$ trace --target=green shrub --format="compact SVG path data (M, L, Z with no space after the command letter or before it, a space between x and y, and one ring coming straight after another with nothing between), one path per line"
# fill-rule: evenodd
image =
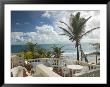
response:
M24 53L24 59L28 60L29 59L33 59L33 53L30 51L28 51Z

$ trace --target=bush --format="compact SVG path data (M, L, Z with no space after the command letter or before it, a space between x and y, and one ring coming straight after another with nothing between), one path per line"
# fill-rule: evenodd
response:
M33 57L33 53L30 51L28 51L24 53L24 59L29 60L27 59L32 59Z

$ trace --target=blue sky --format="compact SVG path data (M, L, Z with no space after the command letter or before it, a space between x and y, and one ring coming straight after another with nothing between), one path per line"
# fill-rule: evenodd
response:
M59 22L59 21L63 21L67 23L68 25L69 21L70 14L74 14L79 11L12 11L11 14L11 44L16 44L14 45L20 44L24 44L30 41L34 43L43 44L53 44L62 43L69 44L72 42L70 41L69 41L67 36L64 36L58 35L63 33L62 31L58 26L66 27L60 23ZM86 26L86 30L88 30L95 27L100 27L100 12L98 11L80 11L82 16L86 18L90 16L92 16L92 17L89 22L88 22ZM94 32L93 32L87 36L86 36L84 40L81 41L99 41L100 35L100 31L96 31Z
M35 32L36 30L35 31L35 26L38 25L39 26L43 24L43 23L52 25L52 19L49 19L45 17L46 18L42 18L42 16L41 15L45 12L41 11L12 11L11 14L11 18L12 22L11 20L12 24L11 22L12 29L11 27L13 33L14 32Z

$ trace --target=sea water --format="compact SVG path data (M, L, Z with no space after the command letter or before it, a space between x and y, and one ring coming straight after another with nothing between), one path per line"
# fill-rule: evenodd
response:
M63 56L66 56L71 59L76 59L77 57L77 50L74 44L38 44L37 47L40 48L44 48L49 51L52 51L52 47L57 46L58 47L62 47L62 51L64 51ZM17 53L23 50L23 49L27 49L28 48L27 45L11 45L11 53ZM95 49L89 44L91 43L86 43L88 42L80 44L82 45L82 48L85 54L87 54L95 51ZM87 57L90 62L91 60L94 61L95 59L95 55L93 56L89 56Z

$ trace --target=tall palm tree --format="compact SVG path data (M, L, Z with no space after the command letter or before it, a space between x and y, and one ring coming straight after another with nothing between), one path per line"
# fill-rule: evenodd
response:
M76 15L71 15L73 14L70 15L69 24L69 25L64 22L60 21L60 23L64 23L62 24L66 25L67 28L59 27L60 28L64 31L64 32L65 33L60 35L65 35L69 36L69 40L72 40L72 42L75 41L76 45L75 43L75 47L77 48L77 59L79 62L79 47L78 49L80 42L81 38L94 30L98 29L99 28L101 27L97 27L90 30L86 32L85 31L85 26L87 25L85 25L87 21L92 17L90 15L90 17L86 19L82 17L80 17L80 12L77 12Z

